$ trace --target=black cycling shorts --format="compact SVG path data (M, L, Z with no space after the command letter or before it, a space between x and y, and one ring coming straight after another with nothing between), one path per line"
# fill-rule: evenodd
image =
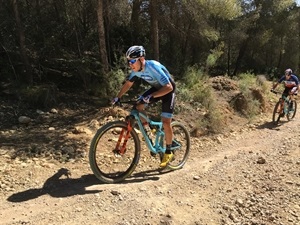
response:
M171 81L172 87L173 85L173 90L167 94L163 96L156 98L154 98L150 101L152 102L156 102L160 100L162 100L162 112L161 116L164 117L168 118L172 118L174 110L175 102L175 93L176 87L175 83ZM145 97L149 95L158 90L157 88L153 87L152 87L141 95L144 97Z

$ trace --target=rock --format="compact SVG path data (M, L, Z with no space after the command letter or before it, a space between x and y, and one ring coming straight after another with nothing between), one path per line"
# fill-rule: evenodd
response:
M24 124L29 124L31 122L31 118L30 118L26 116L20 116L18 119L19 123Z
M259 157L257 161L258 164L265 164L266 162L266 161L263 157Z

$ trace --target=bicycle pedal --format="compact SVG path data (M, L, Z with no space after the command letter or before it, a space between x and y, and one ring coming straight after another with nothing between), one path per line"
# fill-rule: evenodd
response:
M156 153L152 152L150 152L150 154L152 157L156 157Z
M172 142L171 149L171 150L175 150L181 148L181 146L178 142L173 140Z

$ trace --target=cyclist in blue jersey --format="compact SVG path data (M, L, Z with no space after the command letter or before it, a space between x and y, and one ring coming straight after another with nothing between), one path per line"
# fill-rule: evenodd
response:
M273 85L272 92L280 83L284 83L285 88L282 94L282 96L284 96L286 97L290 95L291 100L293 100L293 96L297 93L300 87L299 84L299 80L297 76L292 73L294 72L290 69L286 69L285 72L285 73L278 81L278 82ZM291 108L293 108L292 101L290 107Z
M175 95L175 91L176 87L173 79L171 75L164 65L154 60L145 60L145 50L143 46L131 46L126 53L126 57L129 65L132 71L127 78L126 82L123 85L117 96L113 99L112 103L114 104L119 101L122 96L129 90L137 79L140 78L144 80L152 87L142 94L140 98L142 101L136 106L139 111L144 111L146 105L151 102L162 101L162 111L161 115L164 129L165 133L166 147L166 151L160 165L162 167L166 167L173 157L172 148L175 143L176 142L172 142L173 138L173 133L171 125L172 118L174 110Z

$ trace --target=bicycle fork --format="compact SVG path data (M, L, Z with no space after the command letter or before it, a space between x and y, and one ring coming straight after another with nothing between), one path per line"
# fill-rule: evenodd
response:
M286 113L285 104L285 100L283 99L281 99L280 102L278 113L282 116Z
M122 129L119 136L116 146L114 151L113 151L116 156L124 155L126 151L126 146L127 142L130 137L130 134L132 130L132 122L129 120L127 120L127 129L123 128Z

